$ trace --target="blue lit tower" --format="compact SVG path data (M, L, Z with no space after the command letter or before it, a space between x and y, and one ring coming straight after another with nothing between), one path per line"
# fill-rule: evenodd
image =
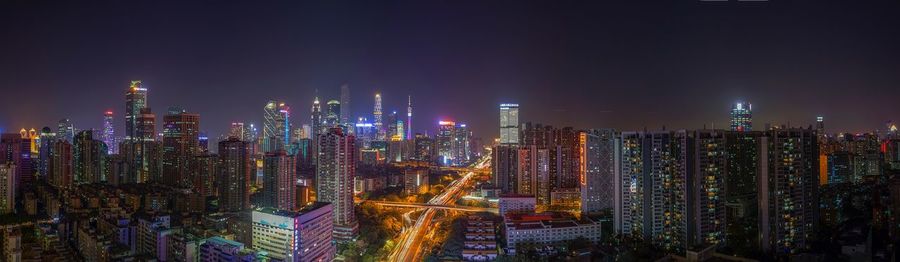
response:
M743 132L748 131L752 131L752 105L749 103L738 102L732 107L731 114L731 131L739 131Z

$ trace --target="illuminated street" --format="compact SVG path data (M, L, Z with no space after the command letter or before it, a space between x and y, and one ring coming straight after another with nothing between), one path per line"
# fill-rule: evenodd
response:
M422 259L423 252L422 241L425 235L431 230L435 229L432 223L437 211L438 207L426 207L424 211L415 222L412 227L404 230L397 245L392 253L389 257L389 261L418 261ZM452 205L462 196L466 194L464 191L465 185L477 174L474 172L468 172L459 179L450 183L447 188L438 195L428 201L427 205L436 205L445 206ZM490 160L489 154L471 166L478 168L484 168L489 166Z

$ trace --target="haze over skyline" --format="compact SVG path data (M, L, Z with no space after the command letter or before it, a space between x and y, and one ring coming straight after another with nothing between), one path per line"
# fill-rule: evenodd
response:
M340 84L350 84L353 118L371 115L374 93L381 92L385 111L405 112L407 94L413 98L415 132L435 132L439 118L466 122L485 142L498 135L497 111L499 103L520 103L523 121L582 128L657 129L665 125L668 129L712 127L727 128L729 105L740 100L753 103L756 129L767 123L807 126L824 115L828 131L873 131L900 114L896 98L900 96L900 17L895 15L899 2L836 3L771 1L760 3L733 2L613 3L585 2L548 3L488 2L436 2L396 4L373 2L272 3L252 6L244 2L184 3L115 2L103 3L30 3L14 1L0 4L0 89L0 128L5 132L55 125L60 118L71 118L77 128L100 128L104 110L115 111L117 134L123 134L124 95L130 80L141 79L149 90L149 105L160 119L170 105L201 114L201 127L213 139L226 132L231 121L262 123L263 107L268 99L285 100L291 107L294 126L309 122L309 109L317 88L321 100L338 99Z

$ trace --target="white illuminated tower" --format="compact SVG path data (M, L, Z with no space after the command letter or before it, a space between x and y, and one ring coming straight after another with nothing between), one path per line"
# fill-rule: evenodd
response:
M752 130L752 105L749 103L738 102L732 107L731 114L731 131L741 131L743 132Z
M412 125L412 120L411 122L412 116L411 96L408 96L407 118L406 129L406 139L411 139L413 138Z
M377 139L381 140L385 140L385 131L383 126L382 113L382 102L380 94L376 93L375 97L374 114L374 124L376 128L377 132Z

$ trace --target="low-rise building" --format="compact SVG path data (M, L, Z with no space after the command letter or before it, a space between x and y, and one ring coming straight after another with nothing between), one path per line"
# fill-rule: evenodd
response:
M586 217L579 219L567 213L563 213L547 212L548 213L528 214L517 214L513 213L504 215L504 235L507 245L506 249L509 254L515 254L517 248L517 244L526 242L531 244L544 245L552 245L564 243L579 238L584 238L595 243L599 242L601 238L601 223Z

